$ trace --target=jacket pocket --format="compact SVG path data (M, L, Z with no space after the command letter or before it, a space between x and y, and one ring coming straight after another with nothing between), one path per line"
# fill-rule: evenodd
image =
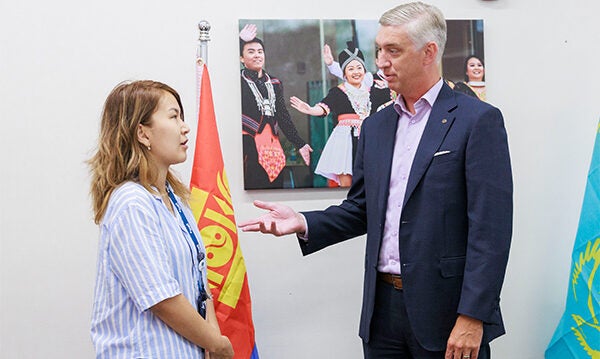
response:
M453 161L457 161L459 159L458 152L453 150L446 150L442 151L439 151L433 156L431 164L432 166L437 165L444 163Z
M441 274L443 278L447 278L459 276L464 276L465 263L466 259L465 255L460 257L444 258L440 258L440 266Z

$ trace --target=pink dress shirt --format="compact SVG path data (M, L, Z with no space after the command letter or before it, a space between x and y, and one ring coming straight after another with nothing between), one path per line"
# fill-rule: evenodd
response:
M379 272L400 274L400 267L399 240L398 236L400 225L400 218L408 180L415 154L429 117L433 104L443 86L442 78L414 104L415 114L408 112L401 95L397 98L393 106L399 115L394 148L386 212L385 223L377 268Z

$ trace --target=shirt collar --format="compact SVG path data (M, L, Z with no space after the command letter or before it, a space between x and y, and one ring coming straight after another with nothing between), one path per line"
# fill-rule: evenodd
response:
M259 73L256 71L245 68L242 71L248 78L252 80L252 81L263 80L264 78L265 71L263 69L262 73L263 77L259 77Z
M156 192L150 192L150 193L155 199L160 200L158 199L163 200L162 196L160 194L160 190L159 192L158 188L153 185L152 185L149 187L155 191ZM166 187L174 193L173 189L169 182L167 180L166 185ZM178 197L175 193L175 197L178 198Z
M424 104L428 104L430 108L434 106L433 105L440 92L443 85L443 79L441 78L415 103L415 109L417 113L422 109ZM406 114L410 116L414 116L410 112L406 107L404 102L402 96L398 96L394 103L394 108L399 115Z

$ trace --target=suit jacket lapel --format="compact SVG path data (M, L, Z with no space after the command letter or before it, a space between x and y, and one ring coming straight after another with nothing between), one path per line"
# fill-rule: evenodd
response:
M451 113L457 106L453 91L448 85L444 84L433 106L413 161L407 185L403 206L405 205L430 164L434 155L440 146L455 118Z
M378 132L376 136L372 137L376 144L369 144L370 147L374 145L378 147L377 152L381 154L381 159L375 167L377 172L382 175L378 176L379 182L376 187L379 191L377 198L378 207L380 210L380 218L382 218L382 224L385 217L386 204L389 193L389 182L391 171L392 161L394 150L395 140L399 116L391 104L390 106L381 111L387 111L384 117L376 120L381 121L378 127Z

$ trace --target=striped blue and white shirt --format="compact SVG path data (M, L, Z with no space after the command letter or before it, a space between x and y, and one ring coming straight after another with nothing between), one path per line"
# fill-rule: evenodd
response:
M152 194L139 184L127 181L113 192L101 224L95 293L91 326L91 334L98 358L204 358L201 349L171 329L148 309L163 300L182 294L196 307L199 295L198 282L200 275L195 245L178 213L171 213L160 197ZM193 216L187 206L182 207L189 223L195 223ZM199 240L200 236L196 227L192 226Z

